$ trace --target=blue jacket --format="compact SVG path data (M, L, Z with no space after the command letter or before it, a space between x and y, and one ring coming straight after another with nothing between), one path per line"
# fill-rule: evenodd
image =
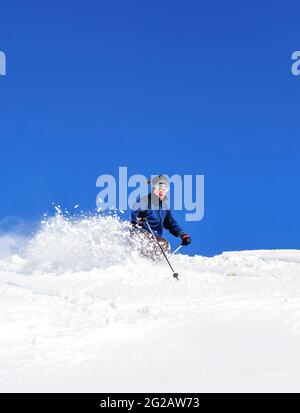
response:
M142 208L134 209L131 214L132 220L132 224L137 225L146 230L149 231L147 227L145 222L140 222L138 219L141 212L145 211L148 223L156 236L162 236L164 228L168 230L170 233L176 237L181 237L184 233L184 232L177 223L172 214L170 210L163 208L164 202L160 200L155 194L152 193L147 196L149 197L144 197L141 202ZM150 208L155 204L155 209Z

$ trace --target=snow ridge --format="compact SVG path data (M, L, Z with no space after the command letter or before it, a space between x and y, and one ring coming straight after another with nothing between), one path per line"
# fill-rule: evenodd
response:
M0 390L7 391L103 391L224 391L300 389L299 337L300 333L300 251L295 250L227 252L213 258L179 255L172 258L174 266L181 276L179 282L173 279L168 267L163 261L155 264L138 255L138 245L131 246L129 224L114 216L83 217L76 219L59 214L53 218L46 219L37 233L30 239L10 234L0 237ZM180 377L173 371L176 364Z

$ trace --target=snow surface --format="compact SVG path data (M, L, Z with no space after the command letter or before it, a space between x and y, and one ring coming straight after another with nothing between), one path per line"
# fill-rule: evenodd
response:
M0 392L249 392L300 391L300 250L230 252L211 258L196 256L178 255L171 258L174 266L181 276L179 283L175 280L164 262L156 263L149 262L128 245L128 225L113 217L89 217L76 220L60 215L46 220L37 234L30 239L10 233L0 238Z

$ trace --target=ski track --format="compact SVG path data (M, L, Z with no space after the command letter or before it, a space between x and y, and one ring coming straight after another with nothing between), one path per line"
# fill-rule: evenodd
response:
M173 279L165 262L151 263L127 247L125 225L115 218L90 218L74 221L60 216L46 222L33 239L27 240L4 236L0 243L0 391L249 391L300 391L300 359L299 354L300 337L300 251L260 251L228 252L212 258L182 255L172 256L172 261L180 276L179 282Z

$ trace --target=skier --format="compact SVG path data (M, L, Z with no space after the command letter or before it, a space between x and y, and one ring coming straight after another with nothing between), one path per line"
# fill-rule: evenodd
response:
M191 242L191 237L180 228L173 216L168 205L168 201L166 196L169 191L169 183L167 177L163 175L159 175L152 180L152 191L145 197L141 200L139 208L133 208L131 216L131 223L135 231L137 231L150 240L153 241L153 236L149 230L148 223L153 232L160 244L166 252L170 252L170 246L167 240L162 237L163 233L163 229L167 229L173 236L181 238L183 246L188 246ZM145 255L156 258L160 256L160 253L156 246L156 243L152 243L152 251Z

